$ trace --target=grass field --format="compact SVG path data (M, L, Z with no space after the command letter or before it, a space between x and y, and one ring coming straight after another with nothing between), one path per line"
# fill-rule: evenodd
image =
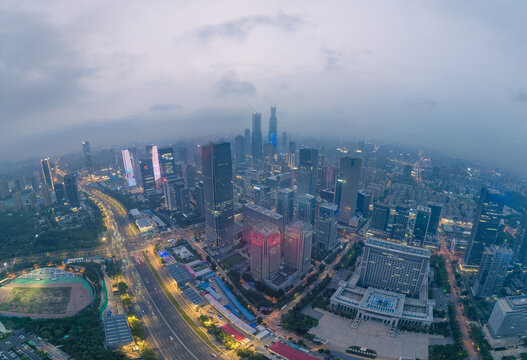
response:
M66 313L72 288L70 287L13 287L0 305L0 311L34 314L61 314Z

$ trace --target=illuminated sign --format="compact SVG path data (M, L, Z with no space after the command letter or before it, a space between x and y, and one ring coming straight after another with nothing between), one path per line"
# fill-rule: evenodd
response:
M137 185L137 184L134 173L132 162L131 155L128 149L124 149L126 150L122 150L123 161L125 173L126 180L129 187L133 187Z
M154 173L155 182L156 181L161 178L160 167L159 163L158 150L157 145L154 145L152 148L152 161Z

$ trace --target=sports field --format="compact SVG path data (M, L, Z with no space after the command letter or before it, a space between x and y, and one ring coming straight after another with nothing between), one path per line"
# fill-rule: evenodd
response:
M0 305L0 311L4 311L17 313L40 314L64 314L66 312L70 298L72 287L13 287Z

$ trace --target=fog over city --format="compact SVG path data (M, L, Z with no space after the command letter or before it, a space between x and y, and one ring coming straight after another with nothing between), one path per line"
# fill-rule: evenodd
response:
M93 147L137 141L162 141L197 135L206 139L214 135L234 136L250 124L251 112L260 111L267 120L270 105L276 104L280 131L287 131L297 136L330 135L336 138L387 140L482 160L525 173L527 144L527 71L527 3L519 1L494 2L486 1L397 2L383 1L284 2L280 1L253 2L241 1L212 2L194 1L90 1L80 3L68 1L0 1L0 160L17 160L78 149L80 140L90 138Z

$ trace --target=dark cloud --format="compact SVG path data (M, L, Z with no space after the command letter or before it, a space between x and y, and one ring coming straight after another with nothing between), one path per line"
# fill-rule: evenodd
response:
M26 12L26 13L7 11L2 11L0 17L0 121L7 122L14 122L24 116L53 109L63 105L82 94L84 90L80 83L82 79L92 73L93 69L83 68L71 65L74 61L76 55L62 34L68 32L46 22L42 14Z
M255 93L255 87L252 83L248 81L244 81L240 80L238 74L235 72L229 72L224 74L222 78L216 82L213 88L214 88L215 95L219 97L231 95L251 95Z
M275 16L259 15L243 17L238 19L231 20L220 24L201 27L197 32L197 36L201 39L206 40L217 37L236 38L243 38L254 28L258 26L266 26L275 27L285 31L294 31L306 23L304 20L298 16L285 14L279 14Z
M527 90L523 89L520 90L513 94L513 98L515 101L524 103L527 102Z
M154 104L154 105L150 107L150 111L170 111L181 110L182 108L182 106L175 104Z

